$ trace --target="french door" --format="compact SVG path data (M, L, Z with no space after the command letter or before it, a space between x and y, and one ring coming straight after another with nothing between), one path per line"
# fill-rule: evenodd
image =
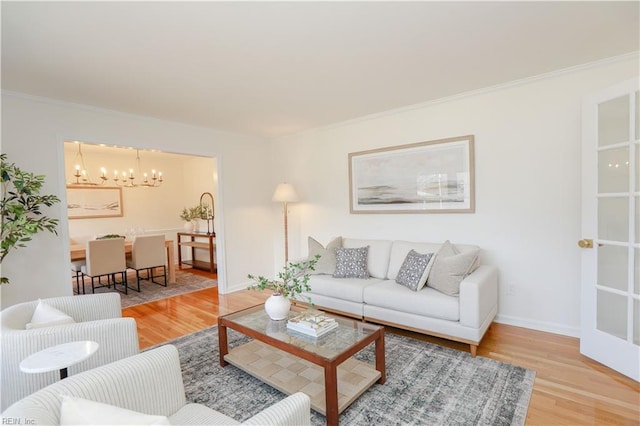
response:
M583 103L582 120L582 239L578 243L582 249L581 330L580 352L636 380L640 380L640 156L640 105L639 78L622 83L586 98Z

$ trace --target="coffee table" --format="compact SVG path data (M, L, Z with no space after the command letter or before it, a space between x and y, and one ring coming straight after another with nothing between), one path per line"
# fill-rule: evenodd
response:
M224 367L229 363L243 370L284 393L291 394L300 391L310 396L312 409L326 416L328 425L338 425L338 415L374 383L383 384L386 379L384 338L384 327L342 317L331 315L339 324L338 328L317 339L287 330L286 320L278 321L270 320L262 305L219 317L218 326L220 365ZM351 357L371 343L375 343L375 366L357 360ZM248 343L229 349L228 344L227 327L254 339ZM306 309L300 307L292 307L289 317L295 316Z

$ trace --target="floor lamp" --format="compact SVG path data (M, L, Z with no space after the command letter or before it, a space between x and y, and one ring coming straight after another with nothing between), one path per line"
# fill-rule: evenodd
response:
M272 201L277 202L283 202L284 228L284 237L285 259L285 264L289 263L288 262L288 203L298 201L298 197L296 192L294 188L291 184L286 183L282 183L277 186L272 198Z

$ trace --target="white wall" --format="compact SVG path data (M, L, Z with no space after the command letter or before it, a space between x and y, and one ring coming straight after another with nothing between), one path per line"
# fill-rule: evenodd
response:
M155 148L163 151L216 157L218 169L216 233L218 245L224 245L219 272L220 292L226 292L246 286L246 273L273 273L272 233L269 198L274 184L263 176L269 176L270 165L264 161L269 150L263 140L152 119L61 103L9 93L2 93L2 152L7 154L10 161L29 171L46 175L46 182L42 192L55 194L64 200L65 186L63 140L81 140L143 148ZM63 202L46 211L48 215L61 219L59 236L46 233L38 234L27 247L11 253L2 264L2 273L11 279L11 284L2 286L2 307L26 300L71 294L66 210Z
M290 205L290 257L295 258L307 254L307 236L312 235L324 243L337 236L440 242L449 239L453 242L477 244L483 248L483 261L499 266L499 321L564 334L579 335L580 253L576 243L580 239L581 149L580 117L582 96L639 74L638 55L555 74L440 102L390 112L275 140L273 157L276 170L283 171L277 180L287 180L297 188L302 202ZM348 153L457 136L475 134L476 214L349 214ZM280 220L279 212L272 212L274 225Z

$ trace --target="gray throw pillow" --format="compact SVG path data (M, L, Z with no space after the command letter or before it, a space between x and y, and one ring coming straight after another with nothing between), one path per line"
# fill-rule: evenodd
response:
M479 256L479 249L461 253L452 245L447 240L436 255L436 258L427 280L427 285L448 295L457 296L459 293L460 284L465 277L473 271L477 264L477 260Z
M336 251L336 269L333 275L336 278L361 278L368 279L369 275L367 267L369 246L356 248L338 248Z
M421 254L412 249L409 252L405 258L396 278L397 283L407 287L414 291L420 291L426 283L429 272L430 263L433 257L433 253Z
M336 249L341 248L342 246L342 237L338 237L328 243L326 248L312 237L308 237L308 258L313 259L316 255L320 255L314 271L308 271L309 274L333 274L336 269Z

